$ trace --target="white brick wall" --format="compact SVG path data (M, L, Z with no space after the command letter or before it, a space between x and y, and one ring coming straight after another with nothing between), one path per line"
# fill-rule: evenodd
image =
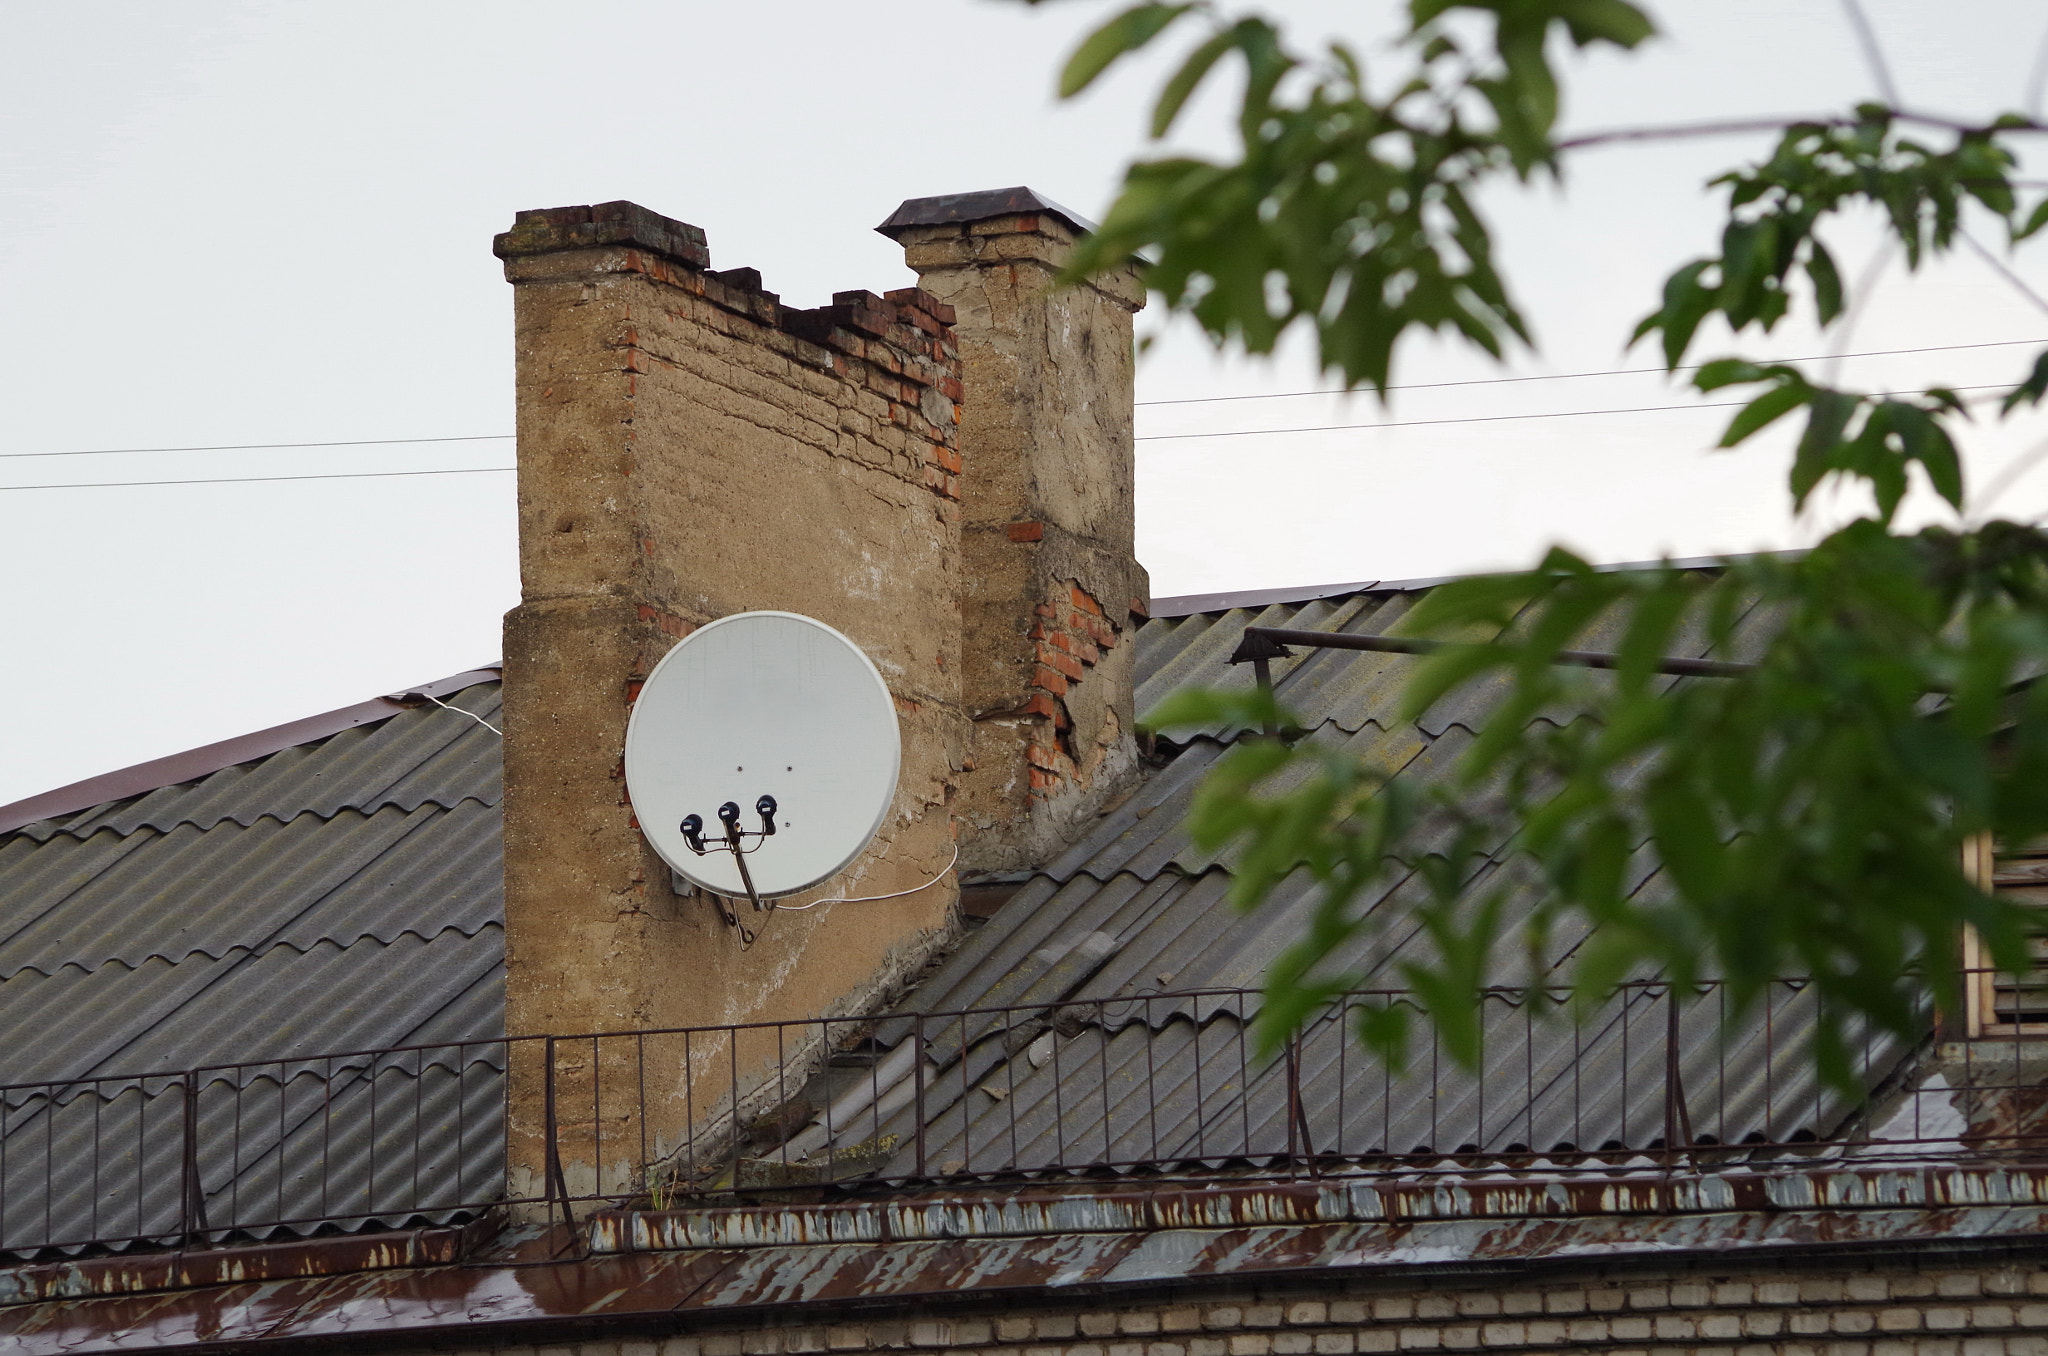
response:
M1019 1307L1011 1312L705 1330L675 1337L484 1348L496 1356L802 1356L807 1353L902 1352L949 1356L1351 1356L1370 1353L1511 1353L1515 1356L1557 1356L1592 1348L1607 1356L2048 1356L2048 1268L2009 1266L1971 1269L1748 1274L1600 1277L1502 1288L1480 1284L1399 1290L1335 1284L1320 1298L1237 1287L1227 1300Z

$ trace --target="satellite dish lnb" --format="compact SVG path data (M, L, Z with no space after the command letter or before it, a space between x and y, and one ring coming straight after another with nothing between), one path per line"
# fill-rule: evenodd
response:
M875 837L892 803L900 766L901 742L894 702L873 663L853 642L830 626L795 613L764 611L731 615L704 626L675 645L652 670L630 715L623 766L636 817L652 847L677 874L712 894L760 902L810 889L846 869Z

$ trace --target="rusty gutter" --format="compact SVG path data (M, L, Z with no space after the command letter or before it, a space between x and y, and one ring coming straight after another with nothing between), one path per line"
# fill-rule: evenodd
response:
M459 1226L299 1239L284 1242L93 1257L0 1270L0 1308L87 1296L197 1289L217 1285L447 1265L472 1257L501 1234L503 1218L495 1212Z
M600 1254L1061 1236L1213 1228L1511 1220L1576 1220L1616 1217L1916 1209L2048 1208L2048 1167L1842 1167L1798 1171L1679 1174L1658 1170L1494 1180L1397 1181L1377 1178L1322 1179L1220 1187L1133 1188L1111 1191L1032 1190L810 1205L761 1205L667 1211L599 1210L586 1221L589 1249Z
M565 1341L729 1327L768 1318L807 1324L855 1312L869 1317L978 1307L1014 1312L1019 1305L1111 1296L1124 1300L1250 1285L1275 1288L1413 1284L1417 1278L1517 1278L1629 1266L1726 1268L1731 1251L1758 1252L1760 1266L1836 1265L1904 1252L1945 1257L2048 1258L2048 1212L2038 1207L1929 1210L1739 1212L1687 1217L1425 1221L1169 1230L1074 1236L823 1245L597 1256L530 1266L476 1263L219 1285L179 1293L97 1297L0 1309L0 1348L26 1355L143 1349L192 1353L292 1349L366 1350Z

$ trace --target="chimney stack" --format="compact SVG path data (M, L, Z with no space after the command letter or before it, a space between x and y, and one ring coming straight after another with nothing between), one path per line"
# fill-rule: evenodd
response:
M923 290L952 308L962 364L963 698L973 722L971 753L956 802L963 871L993 875L1030 869L1058 854L1138 773L1134 736L1132 635L1149 604L1149 581L1134 555L1133 316L1145 299L1134 267L1123 267L1063 290L1053 286L1087 222L1025 187L906 201L878 230L900 242Z
M952 801L970 730L961 702L959 368L948 307L921 291L838 293L832 305L807 312L784 307L750 268L713 272L702 231L625 202L524 212L494 246L514 287L522 600L505 625L505 832L508 1032L513 1036L670 1028L806 1017L864 1009L947 939L954 915ZM904 744L899 790L879 837L851 871L810 894L884 895L939 878L929 889L855 906L753 915L759 940L748 950L707 898L676 895L668 869L639 834L622 776L623 733L640 681L680 637L722 615L765 608L812 615L845 633L875 661L895 698ZM537 1193L546 1075L523 1055L511 1069L514 1194ZM650 1106L651 1143L672 1143L693 1069L659 1091L677 1107ZM573 1191L596 1185L592 1158L568 1143L563 1167Z

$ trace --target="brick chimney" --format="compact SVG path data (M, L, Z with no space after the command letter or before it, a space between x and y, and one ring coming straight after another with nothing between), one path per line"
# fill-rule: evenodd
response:
M1145 299L1134 269L1121 268L1066 290L1052 286L1087 222L1025 187L906 201L878 230L900 242L923 290L953 308L963 369L962 427L963 698L973 719L971 758L957 802L964 871L994 875L1037 866L1056 854L1135 778L1132 631L1149 604L1149 580L1134 556L1133 316Z
M951 808L972 729L961 701L961 471L956 414L961 372L948 306L919 290L839 293L828 308L785 308L752 269L712 270L702 231L624 202L523 212L494 245L514 288L522 600L505 622L507 1025L511 1035L636 1030L796 1018L855 1010L910 972L949 934L956 896L952 877L897 900L748 918L759 938L749 950L707 898L677 895L668 870L639 833L621 774L624 730L639 683L674 642L710 620L739 611L780 608L817 617L847 634L875 660L897 702L905 748L898 794L879 839L848 873L815 892L876 895L908 889L944 872L953 843ZM513 1190L528 1195L539 1185L543 1073L523 1055L512 1067ZM591 1185L593 1169L564 1141L571 1189ZM680 1105L691 1070L670 1089Z

